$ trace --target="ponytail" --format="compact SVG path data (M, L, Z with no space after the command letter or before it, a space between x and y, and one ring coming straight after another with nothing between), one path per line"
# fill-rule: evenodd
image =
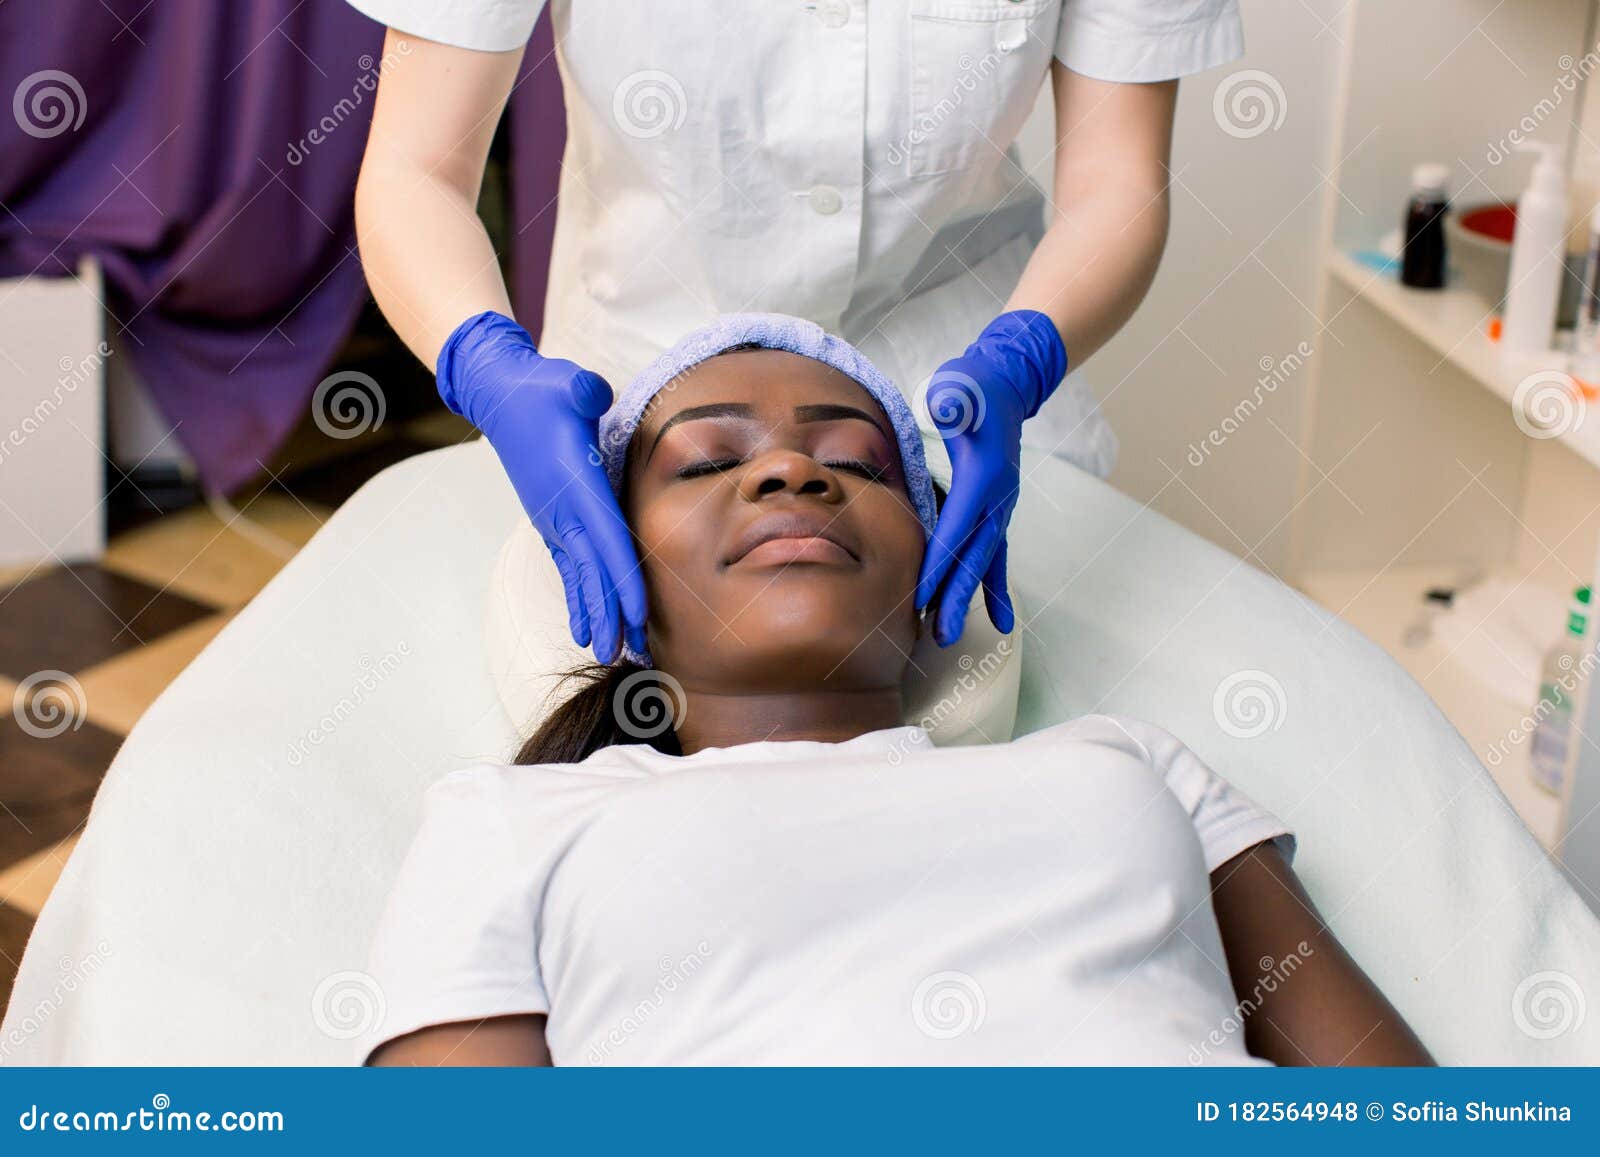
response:
M618 745L645 745L670 756L683 753L671 724L673 714L663 713L661 700L649 693L648 681L632 678L649 670L631 662L619 661L610 665L588 664L565 674L557 692L571 685L574 689L548 714L531 737L522 743L513 761L515 765L581 762L600 748Z

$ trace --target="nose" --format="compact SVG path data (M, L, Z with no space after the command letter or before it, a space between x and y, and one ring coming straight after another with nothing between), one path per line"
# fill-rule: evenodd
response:
M806 454L791 449L773 449L748 463L739 482L739 493L745 501L759 502L777 495L810 496L830 504L841 502L845 496L835 473Z

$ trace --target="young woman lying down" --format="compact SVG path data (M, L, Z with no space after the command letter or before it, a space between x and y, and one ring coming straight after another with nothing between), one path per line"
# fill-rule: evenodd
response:
M508 766L478 765L449 775L427 793L424 820L381 921L370 968L386 996L387 1018L367 1047L373 1064L1375 1064L1428 1064L1426 1050L1326 927L1290 867L1293 835L1160 727L1130 719L1091 715L1004 744L936 749L919 727L903 725L902 683L920 624L912 600L935 503L914 422L901 396L850 347L794 319L739 315L692 336L633 384L606 418L600 444L644 564L653 672L628 660L587 672ZM631 714L642 684L653 683L672 707L674 727L649 727Z

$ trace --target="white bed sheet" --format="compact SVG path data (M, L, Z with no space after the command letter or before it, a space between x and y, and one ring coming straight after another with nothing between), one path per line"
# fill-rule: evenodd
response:
M114 760L80 843L35 927L0 1036L0 1061L30 1064L348 1063L351 1037L381 1003L360 975L378 911L414 828L421 791L444 772L479 758L505 758L515 741L485 662L481 623L492 561L521 512L493 457L481 443L423 455L389 469L360 491L151 707ZM1031 453L1011 541L1014 582L1029 613L1018 734L1097 708L1161 723L1299 832L1299 869L1337 933L1445 1063L1594 1063L1600 1060L1600 1010L1577 1023L1571 994L1600 996L1600 925L1525 830L1468 748L1417 686L1374 646L1285 587L1072 467ZM1226 709L1232 695L1261 689L1273 723Z

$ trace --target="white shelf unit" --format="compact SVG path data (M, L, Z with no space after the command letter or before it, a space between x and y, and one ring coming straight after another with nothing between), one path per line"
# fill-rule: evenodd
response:
M1547 0L1510 6L1491 0L1357 0L1346 21L1339 121L1333 136L1321 282L1315 304L1320 332L1308 382L1303 464L1292 531L1290 578L1312 598L1342 615L1408 667L1472 745L1519 814L1548 848L1560 844L1566 821L1562 802L1531 784L1524 743L1501 744L1519 730L1538 693L1534 677L1519 698L1469 664L1483 661L1482 648L1406 641L1430 588L1488 581L1507 592L1506 610L1533 592L1538 605L1561 600L1593 576L1600 533L1600 402L1576 407L1581 420L1530 437L1512 416L1517 387L1531 375L1565 368L1565 356L1507 358L1489 338L1490 303L1466 290L1414 291L1348 255L1374 247L1401 222L1414 164L1442 160L1454 168L1456 206L1514 199L1528 175L1528 158L1496 160L1510 137L1538 119L1531 135L1583 154L1600 173L1600 115L1591 114L1584 133L1581 110L1600 103L1600 79L1568 94L1559 81L1595 49L1595 0ZM1563 626L1551 621L1547 646Z

